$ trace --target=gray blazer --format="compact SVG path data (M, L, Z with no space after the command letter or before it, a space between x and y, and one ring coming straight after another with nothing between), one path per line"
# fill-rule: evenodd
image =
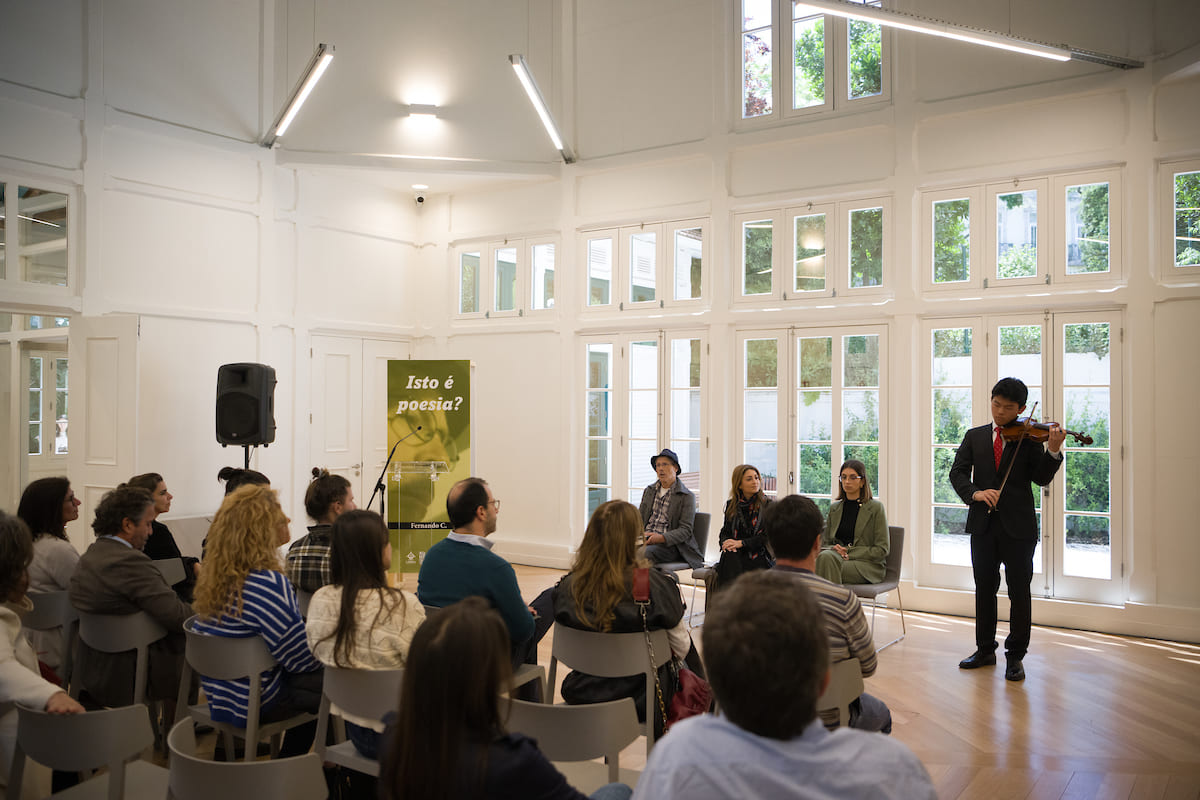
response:
M694 538L693 527L695 512L695 496L678 478L672 488L667 507L668 528L664 535L665 545L676 547L683 559L694 569L703 565L703 555L699 552ZM659 486L657 481L645 488L639 508L644 526L649 523Z

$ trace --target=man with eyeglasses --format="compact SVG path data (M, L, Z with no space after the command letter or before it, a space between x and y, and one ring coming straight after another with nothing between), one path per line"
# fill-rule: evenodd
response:
M695 512L695 496L678 478L681 468L677 455L671 450L664 448L659 454L651 457L651 466L655 470L658 480L645 488L639 509L644 527L644 556L653 564L685 562L694 569L703 565L703 554L699 552L693 531Z
M500 501L495 498L487 482L476 476L457 482L447 495L446 506L453 531L427 551L419 572L417 596L424 605L440 608L451 605L469 596L482 596L499 612L509 630L514 668L523 663L536 663L536 646L553 622L551 591L546 590L528 606L522 598L515 573L510 563L492 552L493 543L486 538L496 530Z

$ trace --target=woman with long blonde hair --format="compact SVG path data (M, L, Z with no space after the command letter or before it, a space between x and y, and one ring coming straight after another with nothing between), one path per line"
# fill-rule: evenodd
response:
M635 567L648 567L648 562L638 558L637 551L643 532L641 516L637 508L625 501L615 500L598 505L590 519L571 570L553 590L555 621L560 625L579 629L621 633L643 631L642 611L633 598L632 583ZM689 668L702 675L703 671L683 619L683 603L678 586L671 576L651 567L649 571L649 604L646 609L645 624L649 630L667 629L675 658L686 658ZM614 678L601 678L574 671L565 676L561 695L569 704L584 704L631 697L638 706L639 719L645 720L645 685L643 675ZM666 693L674 686L668 663L660 669L660 680ZM656 713L656 728L661 730L663 722Z
M279 504L276 494L269 486L245 485L227 496L215 516L209 532L205 565L196 586L193 607L199 616L195 629L206 634L234 637L261 636L279 664L263 674L260 721L267 722L284 719L301 712L318 713L322 689L323 669L308 648L304 623L293 588L280 569L278 548L289 540L288 519ZM201 680L214 720L244 726L248 709L249 683L245 680L211 680ZM289 730L280 755L298 755L308 751L316 729L314 722Z

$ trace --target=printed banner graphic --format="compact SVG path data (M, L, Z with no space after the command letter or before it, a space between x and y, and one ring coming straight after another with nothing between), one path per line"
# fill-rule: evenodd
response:
M388 362L388 448L398 444L388 475L387 512L393 552L392 572L413 573L418 571L425 552L449 531L445 504L446 496L453 483L470 476L470 362L466 360L393 360Z

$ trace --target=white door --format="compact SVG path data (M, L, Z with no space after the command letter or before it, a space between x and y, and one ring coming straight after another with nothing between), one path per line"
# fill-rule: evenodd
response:
M82 551L92 539L89 528L95 508L103 494L134 474L138 415L138 317L132 314L100 317L73 317L69 330L70 379L71 383L70 444L67 457L68 475L76 495L82 502L79 521L68 526L67 532L73 543Z
M323 467L350 480L357 503L363 507L370 497L387 455L386 444L387 360L408 358L409 346L406 342L315 335L312 340L310 465Z

